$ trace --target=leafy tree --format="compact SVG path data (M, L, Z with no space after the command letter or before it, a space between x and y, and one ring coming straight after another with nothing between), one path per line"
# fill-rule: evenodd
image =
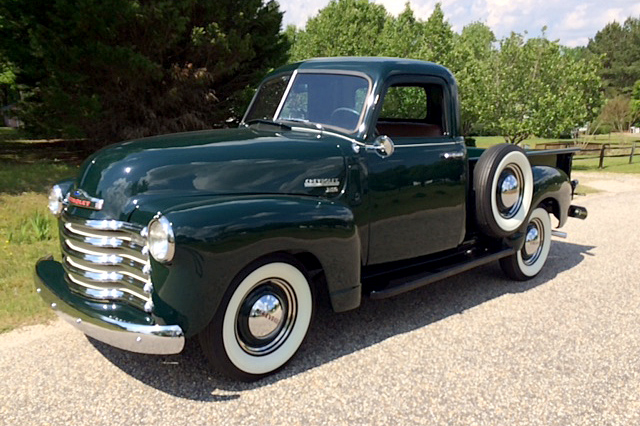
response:
M615 97L608 100L603 107L601 112L600 119L603 123L611 126L614 131L621 132L628 130L629 126L634 123L638 116L636 111L634 110L631 98L624 95L618 95Z
M638 123L640 120L640 80L638 80L634 83L631 102L631 112L635 118L635 122Z
M314 57L331 56L372 56L379 55L382 51L380 40L388 15L384 6L372 3L367 0L333 0L316 15L307 21L305 29L294 34L295 38L290 57L294 60L301 60Z
M286 61L287 42L280 30L282 15L276 2L257 0L222 0L218 1L186 0L0 0L0 53L17 66L16 81L26 88L22 109L27 129L44 136L82 136L109 141L183 130L209 128L239 113L236 103L248 85L254 84L267 70Z
M613 97L618 94L630 95L635 80L640 79L640 18L629 17L622 26L617 22L608 23L588 44L588 50L594 54L603 56L603 65L601 71L601 75L604 81L604 85L608 97Z
M451 68L455 68L452 62L452 53L455 43L455 34L452 29L450 24L446 21L440 3L436 3L434 10L428 19L424 23L423 43L419 51L419 58L424 60L436 62L443 65Z
M386 56L403 58L420 59L420 51L425 42L424 26L422 22L415 17L409 2L406 2L404 11L396 17L389 16L386 20L380 38L380 42L382 45L382 54Z
M462 125L463 134L469 135L474 129L489 112L490 103L486 100L490 99L490 89L493 81L492 58L497 53L493 47L495 36L489 27L482 23L473 23L464 27L454 46L453 55L453 61L456 67L454 72L459 85L459 91Z
M533 38L525 42L523 36L515 33L501 41L499 53L493 56L491 95L486 100L489 107L484 117L485 123L497 133L502 134L507 142L518 144L531 135L549 137L569 134L573 128L592 119L597 111L600 101L597 91L600 85L596 63L578 60L566 54L560 45L545 38Z
M17 88L15 82L15 75L14 68L8 63L0 61L0 106L11 103L16 100L17 96Z

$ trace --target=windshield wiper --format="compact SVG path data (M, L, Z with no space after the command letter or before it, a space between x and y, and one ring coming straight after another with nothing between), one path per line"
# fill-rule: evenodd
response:
M281 122L265 119L253 119L244 123L244 125L248 127L249 126L255 124L274 126L278 127L285 130L291 130L291 126L288 125Z
M306 119L286 118L287 119L282 119L282 121L295 123L297 125L301 125L304 127L294 127L294 129L309 129L317 131L321 131L323 130L323 126L321 124L317 123L311 121Z

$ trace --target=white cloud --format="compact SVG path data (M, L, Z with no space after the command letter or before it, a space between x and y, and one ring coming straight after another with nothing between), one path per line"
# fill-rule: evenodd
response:
M588 19L587 10L588 6L585 4L581 4L576 9L567 15L565 17L560 25L566 29L575 30L579 30L584 28L588 26Z

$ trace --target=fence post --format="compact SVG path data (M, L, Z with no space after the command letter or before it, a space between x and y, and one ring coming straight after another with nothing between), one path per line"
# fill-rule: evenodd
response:
M637 142L633 142L632 144L630 157L629 158L629 164L632 164L633 160L633 157L635 153L636 143Z
M608 145L609 144L602 144L600 155L599 164L599 168L602 169L604 168L604 162L605 150Z

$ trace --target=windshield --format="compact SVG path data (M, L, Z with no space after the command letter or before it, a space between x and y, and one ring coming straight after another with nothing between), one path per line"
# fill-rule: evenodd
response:
M337 128L351 132L356 130L362 115L366 98L369 90L369 81L363 77L352 75L324 73L304 73L296 73L293 83L289 83L290 75L279 76L265 81L260 88L245 117L244 122L260 119L279 121L306 122ZM281 98L287 94L283 103Z

